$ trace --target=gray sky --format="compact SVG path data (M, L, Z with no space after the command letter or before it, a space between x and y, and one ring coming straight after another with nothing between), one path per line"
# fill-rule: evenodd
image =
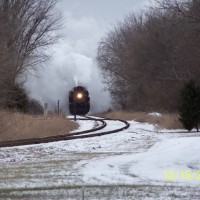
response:
M109 94L102 89L105 87L101 81L100 72L95 62L96 52L97 47L100 40L117 22L123 20L124 17L133 11L137 11L144 8L148 4L148 0L61 0L58 4L58 9L60 9L64 16L64 27L62 31L63 37L58 44L49 50L54 52L51 62L39 72L39 78L31 77L26 85L30 92L30 97L37 99L43 104L48 101L50 108L54 108L58 99L60 100L63 110L68 111L68 93L75 85L82 85L87 87L89 91L91 99L91 108L92 112L97 112L105 110L110 107L110 103Z

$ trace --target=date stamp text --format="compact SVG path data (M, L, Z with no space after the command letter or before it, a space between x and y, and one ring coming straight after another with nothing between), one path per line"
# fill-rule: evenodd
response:
M178 180L191 181L193 180L200 181L200 170L191 170L187 169L189 170L176 170L178 171L170 170L165 170L164 173L164 180L169 181L174 181Z

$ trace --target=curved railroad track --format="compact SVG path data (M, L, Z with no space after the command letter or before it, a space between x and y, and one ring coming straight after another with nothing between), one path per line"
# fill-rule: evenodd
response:
M85 116L84 118L77 118L77 122L79 120L87 120L94 121L98 123L98 126L91 129L65 134L40 138L27 139L11 141L4 142L0 142L0 147L9 147L27 145L36 144L54 142L68 140L84 138L95 137L109 134L114 133L116 133L128 128L130 125L127 121L119 119L101 118L97 118ZM108 126L106 122L107 121L112 121L118 121L124 123L124 126L121 127L116 129L105 131L101 131L106 127ZM68 118L71 120L74 118Z

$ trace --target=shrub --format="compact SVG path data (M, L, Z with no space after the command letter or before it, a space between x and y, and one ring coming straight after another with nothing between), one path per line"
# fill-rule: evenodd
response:
M28 113L29 111L29 104L28 95L26 91L21 85L17 84L14 84L10 92L9 93L8 99L6 104L5 107L11 110L16 110L24 113Z
M35 99L31 99L30 101L29 99L29 110L30 114L34 115L38 115L43 114L44 110L42 105L36 100Z
M199 121L200 123L200 87L196 85L197 84L193 81L191 81L185 85L181 92L181 101L179 109L180 117L179 119L185 128L189 131L190 131L195 127L199 132L198 125Z

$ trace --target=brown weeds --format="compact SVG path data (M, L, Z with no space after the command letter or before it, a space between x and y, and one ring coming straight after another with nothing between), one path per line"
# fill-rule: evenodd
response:
M45 120L43 116L34 116L26 115L21 113L15 112L0 111L0 141L17 140L31 138L39 138L56 135L61 134L66 134L73 130L77 128L78 125L75 123L70 121L64 117L63 116L57 117L59 116L51 116L51 117L46 119Z
M118 111L114 111L112 112L104 113L103 116L115 119L134 120L138 122L144 123L148 123L153 124L158 127L161 128L172 129L176 129L183 128L179 120L178 119L178 114L167 114L165 113L160 116L154 116L147 114L149 113L141 112L126 112Z

